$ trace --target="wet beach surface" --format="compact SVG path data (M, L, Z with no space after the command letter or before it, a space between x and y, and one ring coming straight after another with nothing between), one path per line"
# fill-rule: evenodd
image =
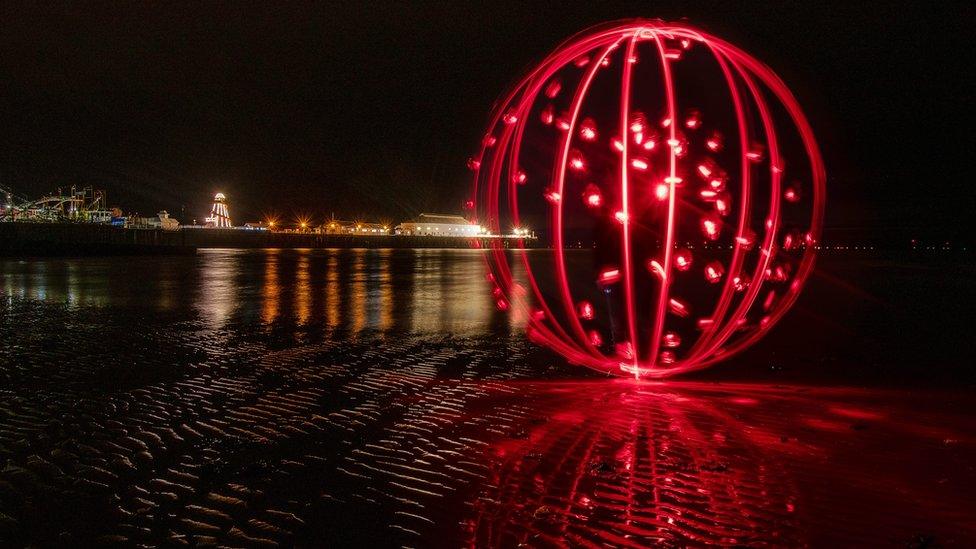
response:
M483 279L480 253L466 250L207 250L194 257L0 261L0 545L20 545L389 546L648 546L971 546L976 543L976 444L972 325L976 276L971 258L825 256L802 299L772 334L746 353L697 376L664 385L612 380L575 368L524 341L518 320L495 311Z

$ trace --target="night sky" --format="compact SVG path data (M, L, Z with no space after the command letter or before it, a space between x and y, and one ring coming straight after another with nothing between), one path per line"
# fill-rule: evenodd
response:
M399 221L423 211L458 212L469 183L465 160L476 149L493 101L520 73L568 36L602 21L631 17L682 19L736 43L770 65L791 87L810 118L824 152L828 173L828 234L969 239L976 202L972 177L975 147L973 119L973 8L948 9L921 2L872 6L860 3L656 3L645 1L623 3L446 2L439 5L400 2L387 5L240 3L196 5L50 3L46 8L5 2L0 10L0 184L29 197L73 184L107 189L112 204L146 215L165 208L185 222L205 217L214 191L227 193L235 221L255 220L272 211L286 219L302 215Z

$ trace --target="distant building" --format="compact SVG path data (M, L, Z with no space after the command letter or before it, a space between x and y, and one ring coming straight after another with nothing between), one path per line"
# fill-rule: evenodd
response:
M142 217L134 216L125 219L125 226L129 228L152 229L161 229L167 231L175 231L180 229L180 225L178 220L170 217L166 210L162 210L154 217Z
M352 235L375 236L390 235L389 225L379 223L347 221L337 220L333 219L326 222L319 228L321 232L327 234L347 234Z
M423 213L413 220L402 223L395 228L395 233L399 235L442 236L471 237L482 233L482 228L457 215Z

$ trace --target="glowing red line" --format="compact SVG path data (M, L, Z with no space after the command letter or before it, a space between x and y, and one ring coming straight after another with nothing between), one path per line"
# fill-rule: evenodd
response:
M732 335L747 314L761 289L765 271L775 252L774 238L778 224L781 193L780 185L781 173L776 168L781 162L778 153L778 145L774 125L767 106L754 82L736 61L732 61L733 65L740 73L754 99L762 121L770 151L771 195L770 200L769 223L764 224L766 231L764 241L760 249L760 257L748 288L744 296L728 321L722 324L723 328L708 346L705 353L712 353ZM744 229L740 225L740 233Z
M598 352L589 339L575 314L575 305L572 297L565 266L563 243L563 215L564 201L560 201L557 207L553 209L554 253L555 257L556 273L561 299L572 329L580 343L590 352L596 356ZM564 138L560 160L557 165L555 176L557 183L557 192L564 196L565 179L567 168L567 163L576 124L582 106L582 102L597 71L601 66L602 61L619 43L622 38L608 46L596 62L592 63L574 96L571 107L569 126Z
M626 60L633 58L637 37L642 29L637 29L629 40L624 61L620 100L621 132L623 147L621 153L621 182L622 207L625 217L623 224L623 249L622 253L624 276L624 291L627 323L627 331L630 342L633 348L634 372L635 378L639 378L639 370L638 363L640 355L636 333L636 315L633 291L633 271L631 263L630 214L628 179L629 162L627 157L629 145L629 109L631 82L632 64Z
M727 83L733 103L739 132L741 181L740 203L737 236L741 236L749 225L749 211L751 192L751 166L746 157L749 145L749 125L744 106L735 79L724 57L724 52L710 41L706 42L720 68ZM711 341L721 325L719 319L723 319L735 293L733 280L739 273L743 259L743 250L737 246L733 250L733 256L726 274L722 289L715 308L709 318L714 320L708 325L689 352L686 361L692 364L702 353L701 349Z
M676 199L676 152L673 146L669 146L669 166L670 175L666 180L669 187L667 223L663 262L664 274L661 280L654 316L654 323L651 332L650 352L649 359L652 368L658 367L661 338L664 330L667 308L668 296L671 283L672 257L676 219L675 207ZM668 115L671 120L675 120L676 114L675 96L668 58L661 38L652 33L659 52L668 108ZM672 122L669 126L670 137L668 142L674 142L676 138L676 124Z

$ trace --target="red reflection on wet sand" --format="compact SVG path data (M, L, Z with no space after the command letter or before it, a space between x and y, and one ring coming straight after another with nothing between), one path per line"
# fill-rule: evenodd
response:
M976 539L976 520L964 486L973 487L974 474L962 456L974 456L972 428L958 417L946 417L933 399L883 391L689 383L659 385L624 381L517 384L518 401L510 403L509 435L485 449L491 472L473 504L473 518L466 522L472 546L684 546L688 545L789 546L843 542L908 544L933 537L944 543Z

